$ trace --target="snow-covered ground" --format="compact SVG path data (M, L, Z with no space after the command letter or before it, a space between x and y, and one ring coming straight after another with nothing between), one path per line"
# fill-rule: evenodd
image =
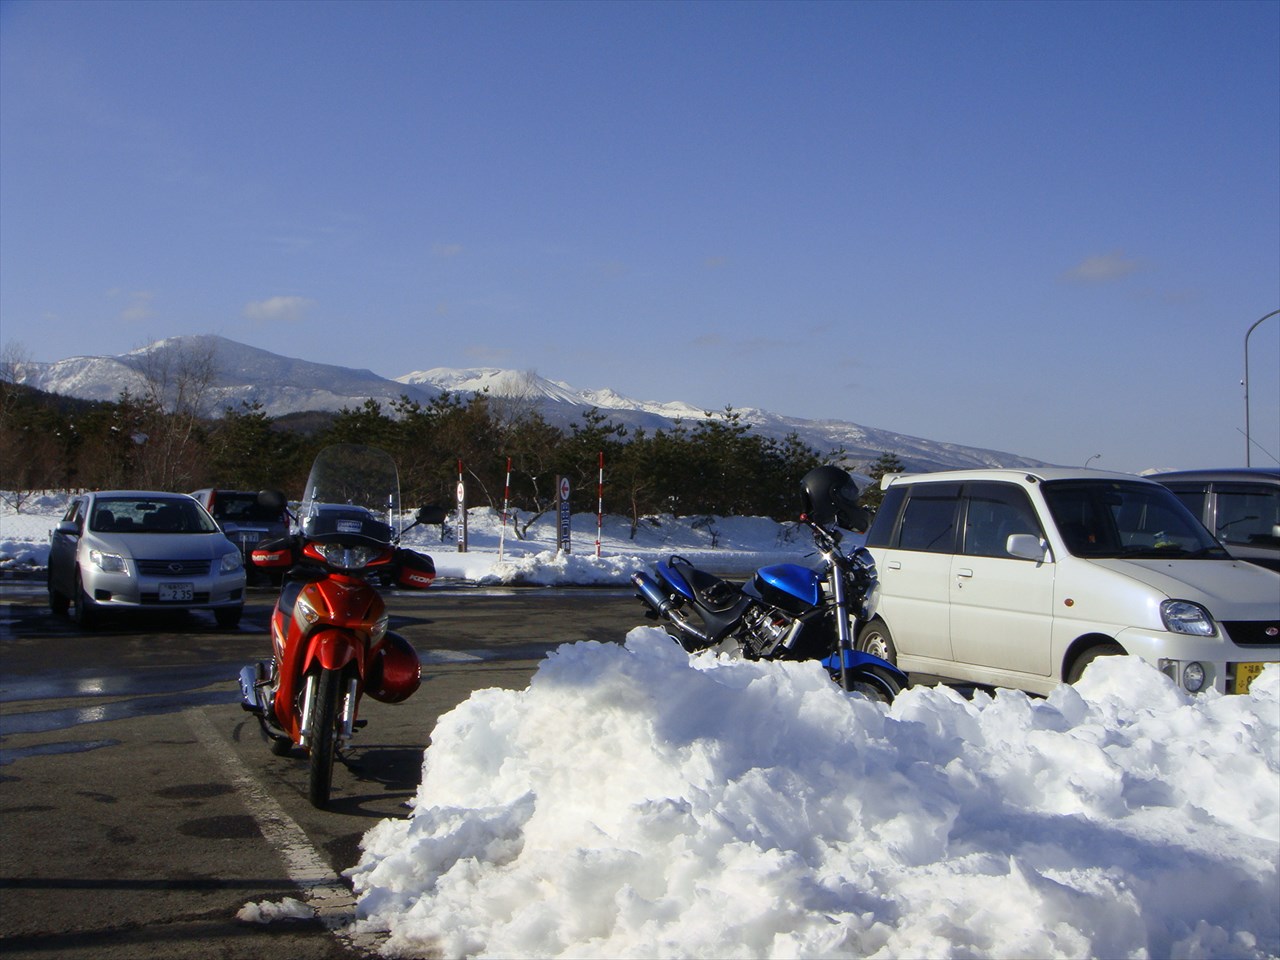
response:
M450 527L442 542L440 526L409 529L402 543L432 555L439 577L488 585L626 585L632 571L675 552L720 573L746 573L765 562L801 561L814 550L809 534L792 524L780 524L764 518L720 518L704 523L685 518L653 518L642 522L633 540L627 518L606 515L599 527L594 513L572 516L569 553L556 551L558 531L555 518L548 513L535 522L524 540L517 539L513 521L503 525L501 514L484 507L468 510L467 552L458 552L456 527ZM47 561L50 532L65 511L69 495L59 493L31 496L17 513L9 502L0 497L0 570L29 571L43 567Z
M365 931L385 931L388 956L609 957L1280 957L1280 668L1269 666L1247 696L1185 695L1142 661L1112 657L1092 665L1081 683L1040 700L1007 690L966 699L948 688L912 688L887 708L839 691L814 664L761 664L709 653L691 659L657 629L636 628L620 644L567 643L548 656L525 690L483 689L439 720L424 755L422 782L406 818L385 820L367 832L362 860L350 869ZM432 553L442 576L485 582L622 583L636 564L675 550L723 570L803 555L807 547L768 521L719 521L715 547L710 532L670 520L630 542L622 520L609 520L595 558L595 517L575 518L573 553L556 558L550 525L532 543L506 538L498 561L500 522L477 512L467 555L429 530L408 541ZM6 566L40 566L59 508L52 497L32 515L0 511L0 550ZM276 923L309 913L297 900L246 905L242 917Z

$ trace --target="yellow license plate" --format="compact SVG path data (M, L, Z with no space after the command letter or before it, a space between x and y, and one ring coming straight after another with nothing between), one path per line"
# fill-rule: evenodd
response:
M1234 692L1239 694L1247 693L1254 678L1261 674L1266 664L1260 662L1236 663Z

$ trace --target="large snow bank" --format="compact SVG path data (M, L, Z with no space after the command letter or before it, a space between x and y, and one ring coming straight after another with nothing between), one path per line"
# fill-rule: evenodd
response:
M383 821L365 836L363 860L351 871L366 929L389 931L389 955L573 957L964 957L1248 957L1280 954L1280 779L1280 668L1269 666L1247 696L1186 695L1136 658L1108 658L1093 665L1082 682L1040 701L1008 690L967 700L946 687L911 689L888 709L837 689L815 664L755 663L707 654L691 659L657 629L638 628L620 645L585 643L562 646L544 662L525 691L482 690L440 720L424 758L422 782L408 819Z

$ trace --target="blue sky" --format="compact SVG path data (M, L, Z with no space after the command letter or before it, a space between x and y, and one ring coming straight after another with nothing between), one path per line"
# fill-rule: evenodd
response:
M1126 469L1244 464L1244 335L1252 322L1280 306L1280 2L804 3L25 2L0 2L0 336L36 360L126 352L161 336L212 332L283 354L399 375L432 367L501 366L635 397L838 419L1063 463ZM1253 465L1280 458L1280 316L1261 324L1249 340Z

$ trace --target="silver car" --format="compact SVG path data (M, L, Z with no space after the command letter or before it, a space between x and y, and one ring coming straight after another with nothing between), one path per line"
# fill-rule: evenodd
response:
M63 614L71 605L77 624L89 628L103 609L211 609L219 626L228 630L238 624L243 611L246 577L240 550L223 534L207 511L190 496L175 493L127 490L94 492L76 497L52 533L48 567L48 591L51 610Z

